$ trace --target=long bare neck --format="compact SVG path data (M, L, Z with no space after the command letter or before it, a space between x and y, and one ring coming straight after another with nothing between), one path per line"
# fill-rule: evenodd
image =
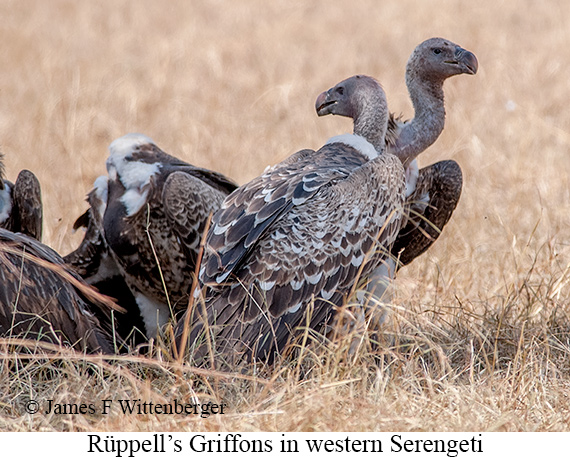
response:
M385 138L387 126L387 107L383 101L375 98L363 104L360 110L354 118L354 134L362 136L371 143L379 154L385 150Z
M394 146L389 146L389 152L398 156L406 167L422 152L435 142L443 130L445 123L445 109L444 102L443 81L431 81L418 79L413 72L407 72L406 79L415 114L414 118L403 125Z

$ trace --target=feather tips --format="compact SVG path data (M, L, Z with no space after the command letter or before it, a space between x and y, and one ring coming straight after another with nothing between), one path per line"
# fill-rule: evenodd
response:
M21 336L31 338L39 337L43 340L57 344L72 344L90 352L102 351L109 353L113 352L108 331L104 329L99 320L93 313L99 312L100 316L108 318L110 314L109 300L95 292L76 275L65 267L63 260L53 251L32 238L0 229L0 263L2 267L2 312L0 312L0 330L3 335ZM17 303L17 308L12 306Z
M368 252L376 246L391 246L400 225L404 195L404 175L401 163L395 156L376 156L372 161L351 146L333 142L312 153L297 154L240 188L225 200L208 235L208 248L201 273L201 280L209 286L206 293L207 321L219 350L261 356L285 345L302 321L310 303L322 320L312 322L315 327L321 326L333 312L330 300L340 300L351 288L360 270L370 271L390 253L386 248ZM195 337L203 326L196 322L191 337Z

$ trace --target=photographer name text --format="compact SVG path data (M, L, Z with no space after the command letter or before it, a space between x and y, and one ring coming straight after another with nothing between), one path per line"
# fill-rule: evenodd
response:
M106 399L98 403L59 403L52 400L47 400L44 405L43 414L66 415L93 415L97 414L106 415L117 411L125 415L191 415L205 418L213 415L224 414L228 404L222 403L183 403L176 400L169 403L161 403L136 399L116 400Z

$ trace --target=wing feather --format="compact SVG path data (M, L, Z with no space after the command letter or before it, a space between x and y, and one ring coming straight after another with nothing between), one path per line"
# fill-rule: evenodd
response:
M392 250L393 256L398 259L402 265L406 265L423 253L434 243L449 220L458 203L462 188L462 172L458 164L452 160L447 160L422 168L419 172L417 184L414 193L405 200L409 210L409 214L397 238Z
M290 212L294 206L301 205L322 187L340 179L345 179L354 168L362 165L367 160L357 151L348 147L349 152L344 151L346 145L332 143L317 152L309 150L300 151L235 191L225 200L220 211L214 217L213 228L208 235L208 248L217 254L207 255L201 277L204 283L224 280L238 268L253 247L282 215ZM304 187L308 182L312 183L309 187Z
M4 228L13 232L19 232L41 241L43 218L43 210L41 196L41 189L39 181L33 173L27 170L22 170L19 174L16 181L13 185L6 180L6 184L11 188L12 209L8 218L0 227Z
M0 262L2 269L2 308L0 323L0 331L4 335L43 339L56 344L66 343L79 346L90 352L100 351L113 352L108 329L104 328L95 313L106 316L109 325L110 317L109 300L95 292L74 273L66 268L62 258L54 251L32 238L0 229Z
M208 236L209 248L201 278L207 283L223 275L224 280L239 280L239 286L210 285L207 301L209 326L215 322L215 339L221 352L252 355L264 358L276 348L282 348L292 336L291 329L296 328L306 320L306 313L311 311L310 322L315 329L325 324L334 312L334 307L353 286L361 269L364 277L388 256L401 222L405 188L403 168L399 159L391 155L382 155L371 161L362 158L356 150L344 145L329 144L313 156L302 155L285 167L278 166L237 191L225 201L214 223L225 222L226 230L211 230ZM228 235L250 217L250 203L273 193L272 187L288 186L283 202L269 211L272 215L263 220L245 239ZM226 211L244 215L231 226ZM199 323L194 326L191 339L195 337L202 327ZM363 267L364 260L370 249L374 250ZM229 238L233 241L231 245L223 243ZM287 178L276 179L276 173Z
M162 197L165 213L183 242L192 256L192 265L195 261L195 257L208 217L218 210L226 194L210 186L205 185L201 179L182 171L176 171L168 175L163 187Z
M21 232L38 240L42 238L43 210L40 183L34 174L28 170L22 170L18 176L14 188L14 199L19 209L21 228Z

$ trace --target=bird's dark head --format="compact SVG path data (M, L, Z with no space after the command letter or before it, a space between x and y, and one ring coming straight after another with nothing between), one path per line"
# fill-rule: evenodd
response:
M379 83L374 78L363 75L356 75L344 80L333 87L322 93L318 96L315 105L318 116L323 116L328 114L332 114L349 117L356 119L367 105L380 97L385 97L384 93Z
M407 74L414 73L424 79L442 82L449 77L460 74L464 74L475 75L478 69L478 62L476 56L471 52L463 48L448 40L441 38L430 38L417 46L410 57L407 66Z

